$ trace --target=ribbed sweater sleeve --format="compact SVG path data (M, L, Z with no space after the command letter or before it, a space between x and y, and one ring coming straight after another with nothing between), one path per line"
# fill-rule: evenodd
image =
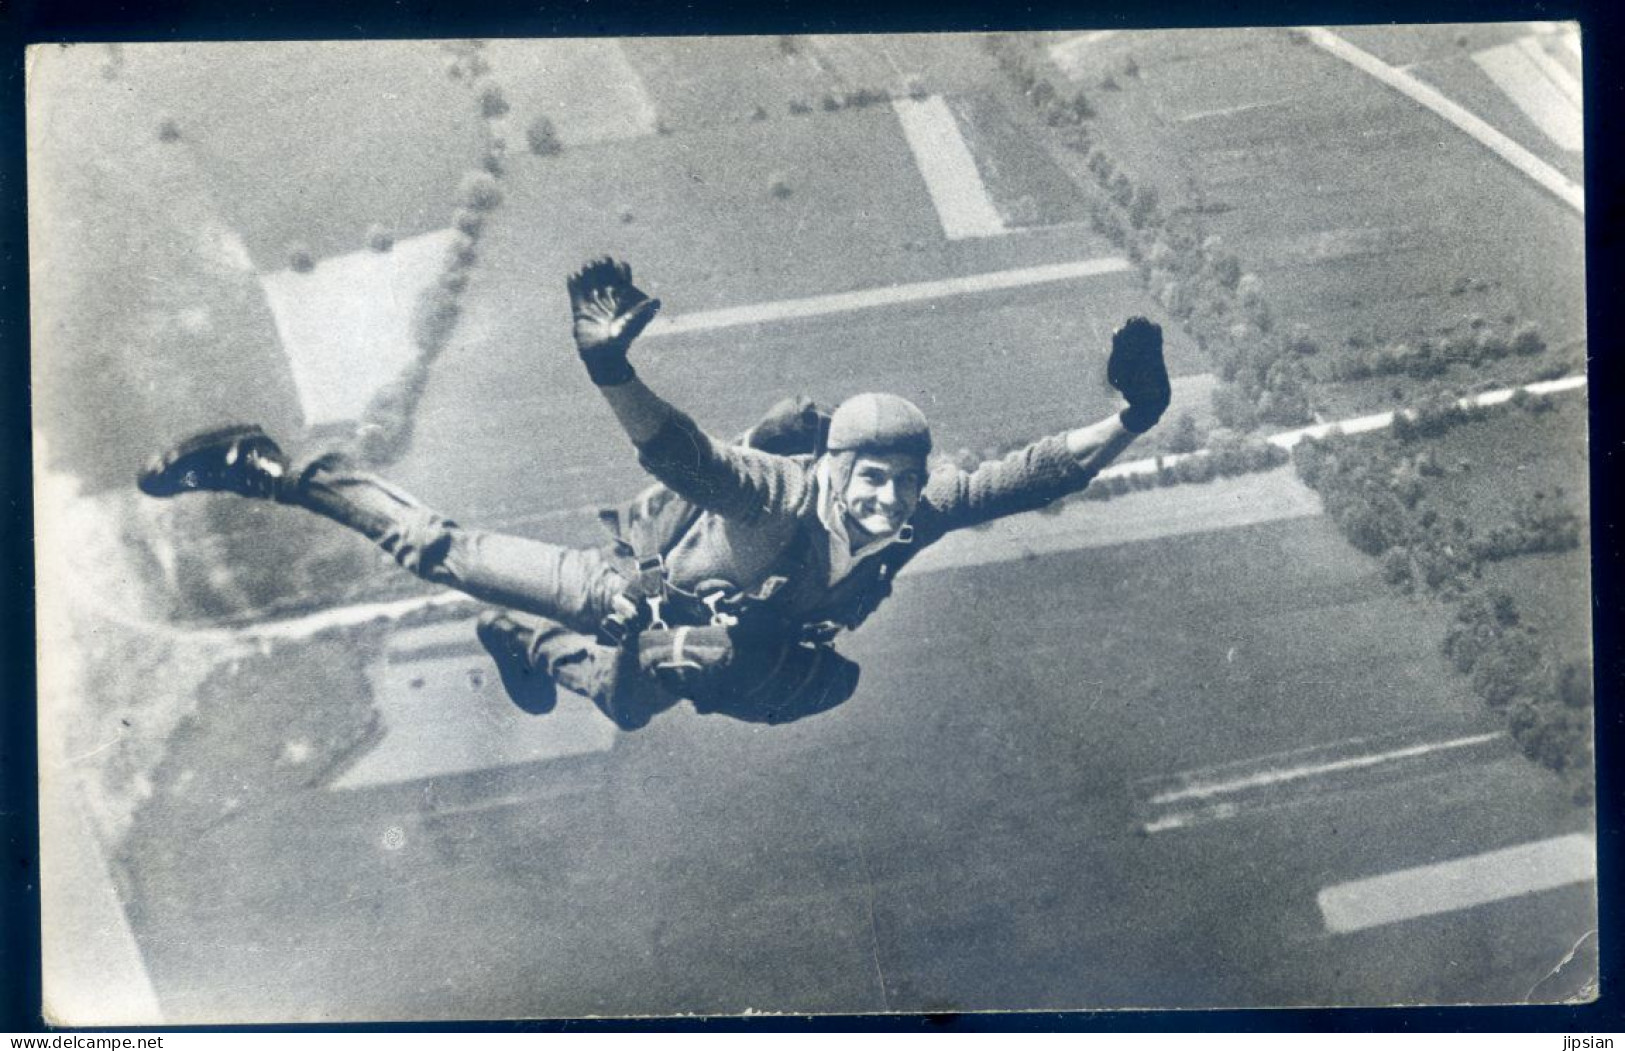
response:
M932 471L922 498L922 513L917 515L921 526L938 535L1016 513L1034 510L1085 488L1093 477L1069 450L1064 435L1043 438L998 460L985 462L972 471L949 469Z
M812 497L809 473L791 459L733 444L720 442L705 433L689 415L675 411L656 434L638 447L639 461L656 479L703 509L731 519L747 521L759 516L794 516L800 514Z

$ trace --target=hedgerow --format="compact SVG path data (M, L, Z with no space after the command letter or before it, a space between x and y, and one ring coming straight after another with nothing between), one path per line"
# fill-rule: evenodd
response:
M1536 327L1528 324L1500 328L1480 322L1475 326L1440 337L1426 337L1413 342L1401 342L1347 351L1330 368L1328 377L1334 380L1360 380L1376 376L1407 375L1420 378L1439 377L1455 366L1478 367L1490 362L1513 356L1532 358L1547 352L1548 345Z
M1524 623L1515 596L1483 584L1484 563L1531 552L1570 550L1580 542L1580 518L1558 492L1534 494L1514 507L1508 519L1481 533L1460 517L1445 518L1430 501L1423 480L1441 473L1432 450L1416 451L1413 439L1419 434L1436 435L1484 415L1489 409L1453 412L1437 406L1408 432L1300 441L1293 458L1301 478L1319 493L1328 513L1355 548L1380 558L1384 580L1407 594L1421 593L1455 606L1455 615L1443 641L1443 651L1489 708L1508 712L1508 729L1524 754L1559 774L1576 800L1590 799L1589 669L1573 662L1558 662L1542 639Z
M462 300L479 260L478 246L491 214L503 203L502 182L506 142L500 128L511 108L500 85L490 79L491 67L482 55L483 45L478 41L457 41L443 45L451 55L447 74L470 87L484 134L477 167L465 174L458 187L451 223L454 232L436 280L417 295L409 329L416 353L401 374L378 391L363 412L355 443L359 454L369 465L382 466L397 460L410 446L416 408L431 376L430 366L451 343L463 312ZM544 116L526 129L532 151L539 154L537 135L553 133Z

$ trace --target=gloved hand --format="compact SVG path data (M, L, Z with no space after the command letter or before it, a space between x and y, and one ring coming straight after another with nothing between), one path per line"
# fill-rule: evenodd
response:
M1171 387L1163 355L1163 340L1161 327L1142 317L1132 317L1114 332L1107 367L1107 379L1124 397L1129 406L1120 415L1123 426L1134 433L1143 433L1156 424L1171 402Z
M653 318L661 305L659 300L650 298L632 283L631 270L627 264L605 257L586 264L567 279L573 319L573 334L578 350L593 383L600 386L612 386L629 381L635 374L627 356L631 344Z

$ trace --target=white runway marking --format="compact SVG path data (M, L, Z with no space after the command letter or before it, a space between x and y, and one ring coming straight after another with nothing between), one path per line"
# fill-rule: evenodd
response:
M1590 835L1572 834L1327 887L1318 894L1318 903L1329 933L1347 933L1472 907L1592 880L1596 877L1595 841Z
M975 160L963 138L954 115L939 95L920 100L895 99L893 106L946 236L951 240L1002 235L1007 232L1002 219L990 198L978 171Z
M1386 412L1368 416L1310 426L1269 436L1268 441L1283 448L1290 449L1305 438L1324 438L1334 433L1353 434L1384 429L1393 425L1395 412ZM1587 387L1587 376L1575 375L1521 386L1490 391L1460 399L1456 403L1464 408L1487 407L1508 402L1522 390L1537 396L1575 391Z
M1584 144L1579 82L1546 52L1537 37L1526 37L1516 42L1473 54L1473 60L1519 108L1538 127L1557 145L1572 152L1581 152Z
M644 333L643 339L715 330L736 326L772 323L877 308L1119 273L1133 269L1130 263L1122 257L1101 258L984 273L968 276L718 309L656 319Z
M1488 743L1504 735L1498 731L1437 742L1425 743L1376 754L1355 756L1328 762L1265 770L1228 781L1200 782L1153 796L1149 803L1158 805L1196 800L1205 801L1216 796L1377 766L1401 760Z
M1561 92L1577 110L1583 102L1583 88L1578 69L1571 71L1556 57L1541 38L1527 37L1517 42L1518 46L1547 79ZM1564 42L1577 44L1577 35L1566 34L1561 38Z
M1326 51L1385 84L1438 115L1479 142L1583 216L1585 209L1583 188L1487 123L1435 89L1407 73L1387 64L1325 28L1313 27L1302 30L1309 40Z
M1210 110L1199 111L1176 117L1178 123L1185 123L1218 117L1231 116L1273 106L1280 105L1285 99L1274 99L1247 103Z
M1392 735L1376 739L1356 738L1144 780L1133 786L1142 816L1141 831L1148 834L1212 823L1309 799L1377 777L1396 777L1396 771L1432 768L1437 760L1454 753L1504 754L1507 733L1497 730L1439 740L1411 741Z
M1391 411L1309 426L1269 435L1265 440L1288 451L1307 438L1323 439L1334 434L1349 435L1374 432L1393 426L1396 412ZM1465 408L1494 406L1509 401L1521 390L1537 396L1575 391L1587 387L1587 376L1577 375L1486 392L1460 399L1456 403ZM1157 473L1160 465L1173 466L1186 459L1208 455L1206 449L1191 453L1170 454L1157 459L1147 459L1118 463L1102 471L1098 477L1105 478Z
M1187 827L1197 824L1227 820L1238 815L1241 811L1235 804L1222 802L1191 811L1184 811L1164 816L1144 823L1141 827L1143 832L1149 834Z

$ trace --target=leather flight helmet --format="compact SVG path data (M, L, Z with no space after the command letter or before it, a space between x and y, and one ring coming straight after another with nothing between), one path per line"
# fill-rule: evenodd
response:
M859 452L878 454L904 453L918 457L923 462L933 447L928 424L920 409L904 398L886 393L863 393L847 399L835 411L830 421L826 448L830 453Z

